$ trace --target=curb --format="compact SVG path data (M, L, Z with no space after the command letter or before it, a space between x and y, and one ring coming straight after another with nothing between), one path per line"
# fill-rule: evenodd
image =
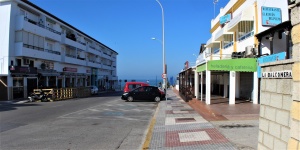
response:
M162 103L159 103L155 112L154 116L152 118L149 126L148 129L144 142L142 149L142 150L146 150L150 148L149 147L151 140L154 126L155 126L156 121L156 117L159 109L160 109L160 104Z

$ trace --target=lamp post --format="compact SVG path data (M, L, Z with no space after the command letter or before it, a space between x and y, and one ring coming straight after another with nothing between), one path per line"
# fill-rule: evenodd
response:
M156 2L160 5L162 13L162 45L163 61L163 73L165 76L166 72L166 68L165 57L165 53L164 38L164 10L162 5L159 0L156 0ZM165 95L166 93L167 85L166 76L163 80L163 83L165 87L164 86L165 90ZM151 38L154 40L155 40L155 38ZM166 98L167 100L167 97Z

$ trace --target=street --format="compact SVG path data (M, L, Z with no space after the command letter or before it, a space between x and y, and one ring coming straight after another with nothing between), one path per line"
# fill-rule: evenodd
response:
M126 102L120 99L122 92L115 92L111 93L105 93L95 96L87 98L73 99L63 101L49 102L38 102L19 104L0 103L0 111L1 115L0 122L0 150L23 149L51 149L78 150L101 149L105 150L126 149L141 149L148 127L150 121L157 107L157 103L149 101Z

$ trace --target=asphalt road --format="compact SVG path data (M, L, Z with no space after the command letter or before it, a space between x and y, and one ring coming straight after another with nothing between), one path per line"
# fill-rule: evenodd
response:
M149 124L158 104L154 102L150 101L126 102L120 99L121 93L117 92L114 93L107 93L87 98L74 99L62 101L50 102L38 102L19 104L0 103L0 149L3 150L31 150L35 149L66 150L90 150L94 149L101 150L109 150L124 149L129 150L141 149Z

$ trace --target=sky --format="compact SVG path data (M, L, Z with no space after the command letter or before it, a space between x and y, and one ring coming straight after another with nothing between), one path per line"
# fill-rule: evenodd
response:
M159 4L154 0L29 0L31 2L83 32L109 47L118 53L117 60L117 75L119 79L150 79L161 78L163 71L162 27L162 10ZM225 7L229 0L220 0L214 6L213 0L160 0L164 10L164 29L165 61L167 65L167 74L168 78L175 77L181 72L184 67L184 63L188 60L191 65L195 65L196 58L199 53L200 45L207 42L210 37L211 21L219 12L221 7ZM155 38L158 40L151 40Z

